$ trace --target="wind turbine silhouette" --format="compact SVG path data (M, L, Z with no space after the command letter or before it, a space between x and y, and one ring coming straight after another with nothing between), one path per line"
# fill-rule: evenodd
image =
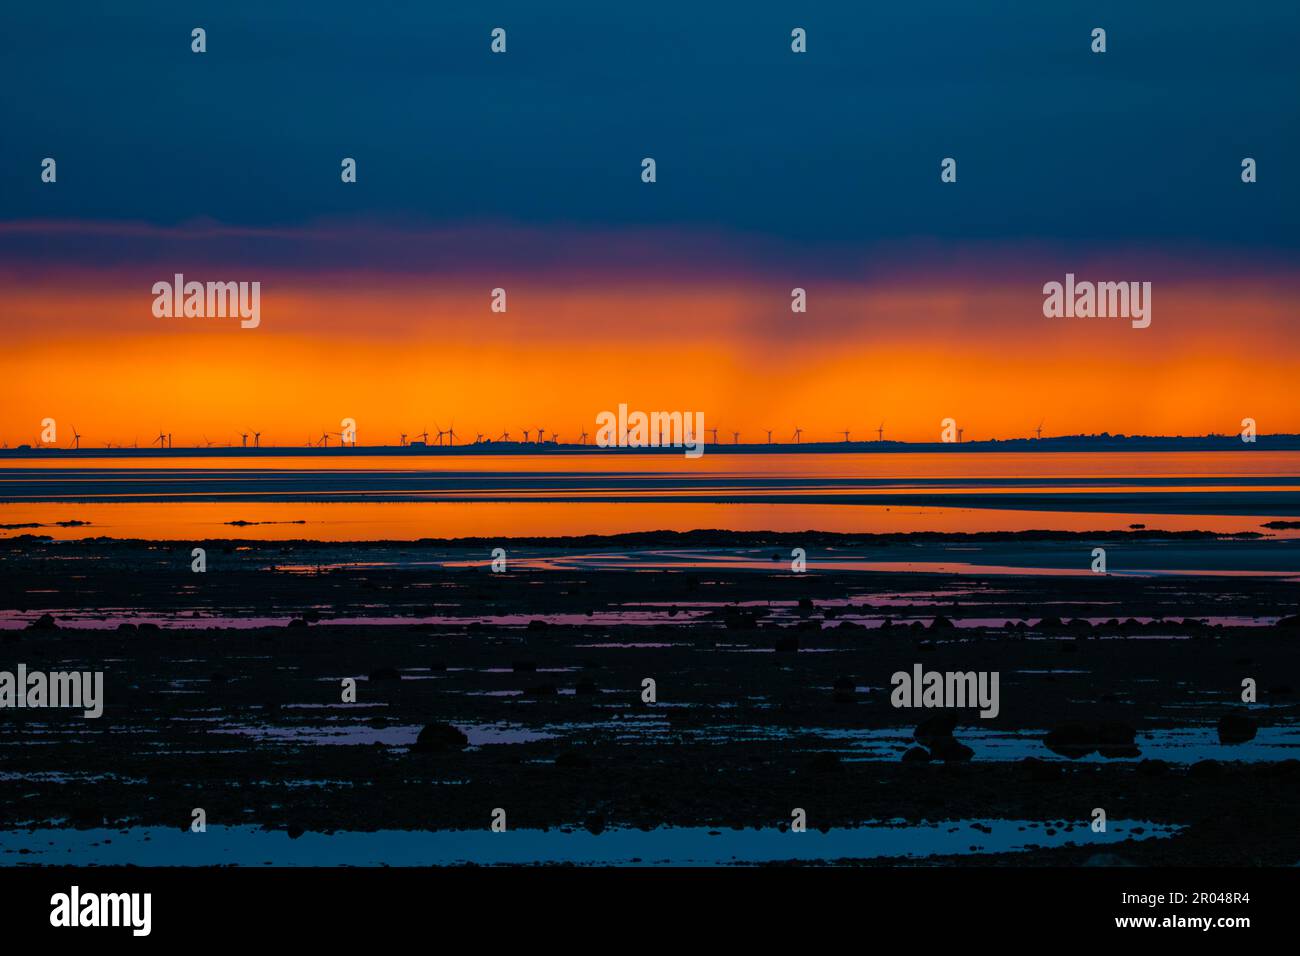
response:
M961 443L964 429L960 427L957 430L957 439L958 443Z
M249 436L247 432L243 433L240 433L241 441L241 447L247 447L247 440Z
M1041 441L1042 431L1042 427L1044 423L1045 419L1042 419L1039 424L1035 430L1037 439Z
M844 436L844 440L847 444L849 441L849 434L850 434L849 430L845 430L841 432Z
M800 443L801 433L802 435L802 429L796 425L793 436L793 441L796 443Z
M475 444L479 444L483 442L484 436L482 432L476 434Z
M529 442L530 429L523 429L524 439L525 443Z
M585 427L581 429L581 434L580 441L582 445L586 445L588 436L588 433L586 432Z
M883 419L877 429L878 437L878 442L883 442L883 427L885 423Z
M537 441L539 444L543 442L544 439L545 429L541 428L537 428Z
M738 444L739 431L733 431L733 444Z
M455 440L457 436L454 430L454 422L452 422L449 428L446 432L449 440L448 444L454 446Z
M248 428L248 432L252 434L254 438L254 447L256 448L260 447L260 431L256 431ZM245 446L246 444L247 434L242 434Z
M423 431L419 433L415 433L413 437L417 437L421 439L422 443L426 445L428 444L428 440L429 434L427 430L427 426L425 426Z
M708 430L712 432L713 440L713 444L718 444L717 434L719 428L715 427Z
M151 445L158 444L160 448L167 447L167 442L168 440L167 435L160 430L158 436L150 443Z
M559 437L558 433L553 432L551 442L558 445L559 443Z
M405 447L407 443L407 433L400 433L399 443L399 447Z
M73 434L73 438L70 447L75 449L79 449L80 436L76 429L75 425L72 426Z
M772 444L772 431L771 427L766 429L767 439L767 444Z
M511 442L510 433L507 431L503 431L502 435L497 439L498 441Z

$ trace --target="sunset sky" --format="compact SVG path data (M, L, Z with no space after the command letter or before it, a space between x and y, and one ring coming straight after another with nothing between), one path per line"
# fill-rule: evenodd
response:
M1250 416L1263 432L1300 432L1294 384L1300 376L1298 195L1287 164L1298 151L1297 17L1282 3L1233 11L1193 2L1175 20L1104 2L1082 11L932 2L878 10L830 3L809 16L780 4L624 7L569 3L570 14L508 2L490 10L328 3L291 15L254 2L191 10L165 3L135 4L83 31L56 12L25 7L0 38L6 144L0 155L0 440L34 443L45 416L79 429L85 444L147 442L161 428L182 444L237 442L240 430L260 429L264 443L295 444L354 417L362 445L453 423L463 440L540 427L571 441L606 408L703 410L707 427L787 440L797 423L808 438L875 437L935 441L941 418L955 417L968 438L1028 436L1042 418L1045 434L1234 432ZM1122 319L1044 319L1042 285L1070 273L1088 280L1152 282L1152 327L1138 331ZM179 271L188 279L261 282L261 327L241 330L237 319L154 318L151 286ZM508 29L508 54L488 53L491 27ZM1089 30L1108 28L1109 52L1088 53ZM791 27L808 29L809 53L790 53ZM208 53L190 53L191 27L208 29ZM339 182L342 157L358 159L358 183ZM1259 183L1240 182L1242 157L1258 159ZM807 289L808 313L790 313L790 288ZM957 158L958 182L939 183L939 161ZM39 182L43 157L58 159L58 183ZM658 183L640 182L644 156L657 159ZM508 313L489 311L494 287L507 289Z

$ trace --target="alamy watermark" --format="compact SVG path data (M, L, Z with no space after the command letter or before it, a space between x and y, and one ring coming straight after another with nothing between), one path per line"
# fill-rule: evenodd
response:
M994 719L1000 711L999 696L999 672L978 671L954 672L925 671L920 663L914 665L912 672L901 671L892 674L891 683L894 688L889 699L894 708L980 708L980 718Z
M241 328L257 328L260 324L260 281L220 282L185 281L183 274L176 273L172 282L160 281L153 285L152 292L155 297L152 309L154 316L160 318L183 317L214 318L239 317Z
M1076 282L1074 273L1066 273L1065 282L1048 281L1042 288L1044 297L1043 316L1050 318L1129 318L1133 328L1148 328L1151 323L1151 282Z
M596 416L597 431L594 439L598 447L683 447L687 458L699 458L704 452L704 412L656 412L628 411L627 403L621 403L617 412L603 411Z
M92 719L99 718L103 712L103 672L56 671L52 672L28 671L26 664L19 663L16 672L0 671L0 709L57 708L83 709L83 716Z

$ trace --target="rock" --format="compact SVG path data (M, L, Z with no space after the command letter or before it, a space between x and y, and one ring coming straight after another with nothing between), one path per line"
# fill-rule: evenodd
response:
M46 613L28 624L27 630L44 631L56 631L61 630L50 613Z
M307 621L301 618L292 618L285 627L292 629L304 629L308 627Z
M156 623L150 622L143 622L138 625L138 632L141 634L160 634L161 632L159 627Z
M930 753L922 747L917 746L913 746L906 751L902 756L901 760L905 763L917 763L930 761L931 757Z
M448 723L429 723L421 730L411 750L419 752L454 752L462 750L469 744L468 737L458 728Z
M548 629L550 625L546 621L539 619L533 619L529 621L525 631L532 632L544 631Z
M932 758L949 762L959 762L972 760L974 750L951 737L939 737L932 741L930 748Z
M945 738L952 738L957 722L957 716L945 714L938 714L925 719L915 728L913 737L923 746L930 747L935 740Z
M123 622L118 625L116 629L118 633L131 634L138 633L138 629L135 624L128 622Z
M1046 734L1042 742L1054 752L1071 759L1079 759L1095 751L1097 747L1094 733L1083 724L1071 723L1058 726Z
M1248 713L1241 710L1229 712L1220 718L1217 729L1220 743L1227 745L1245 743L1255 738L1257 731L1257 721Z
M1103 721L1098 724L1096 734L1099 754L1109 759L1132 758L1140 756L1140 749L1135 745L1136 730L1128 724L1117 721Z

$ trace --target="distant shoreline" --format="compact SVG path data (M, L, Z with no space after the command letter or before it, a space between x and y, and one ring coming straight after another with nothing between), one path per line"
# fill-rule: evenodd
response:
M1174 436L1129 436L1104 434L1046 438L995 439L961 442L842 441L791 443L705 443L705 454L852 454L1004 452L1023 453L1262 451L1300 451L1300 434L1259 435L1254 443L1244 443L1238 435ZM681 447L600 447L588 444L487 441L461 445L374 445L319 447L309 446L126 448L60 448L33 446L0 449L0 459L65 458L154 458L207 457L219 458L332 457L448 457L462 455L545 455L568 454L614 455L682 455Z

